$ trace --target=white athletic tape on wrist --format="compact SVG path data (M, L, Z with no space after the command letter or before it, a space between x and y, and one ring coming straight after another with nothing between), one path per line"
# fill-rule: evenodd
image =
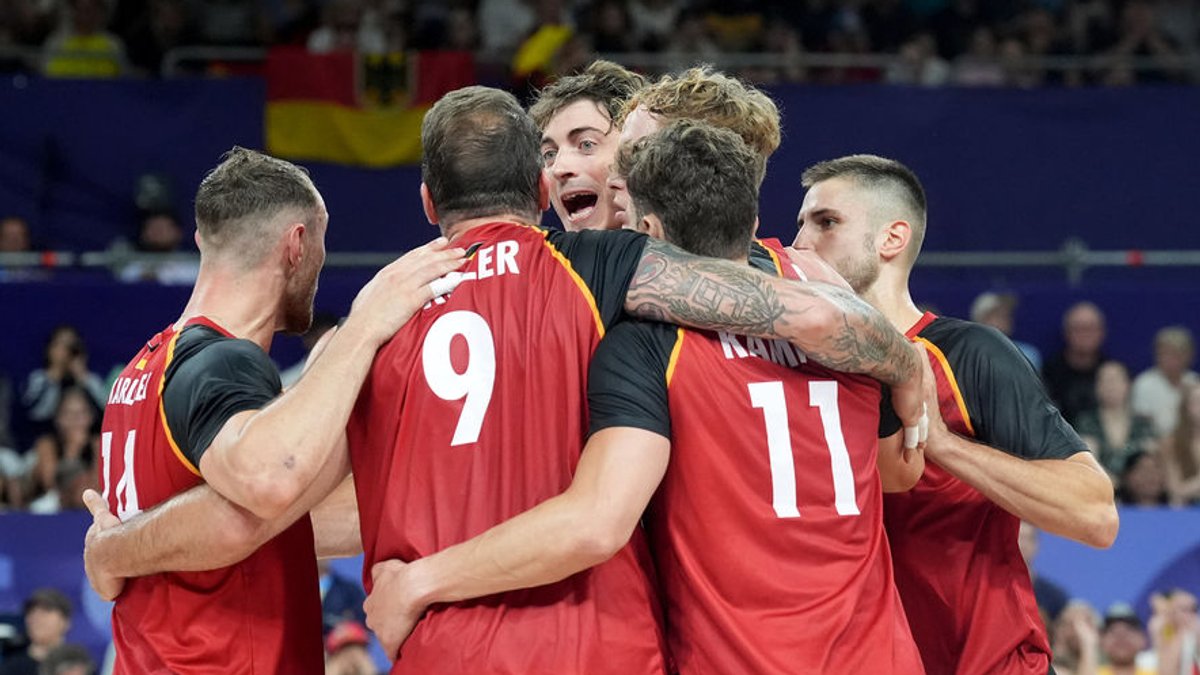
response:
M439 297L447 294L454 290L463 279L463 274L459 272L451 272L446 275L433 281L429 285L430 289L434 297Z

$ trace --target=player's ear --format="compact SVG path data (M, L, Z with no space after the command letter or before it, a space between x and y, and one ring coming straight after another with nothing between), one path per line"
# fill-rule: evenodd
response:
M548 173L544 170L539 172L539 208L540 212L546 211L550 206L550 201L551 179Z
M639 231L644 232L653 238L661 240L665 240L665 231L661 221L657 215L653 214L648 214L642 217L639 226Z
M912 237L912 229L909 223L901 220L892 222L884 227L880 234L878 246L879 255L887 262L900 255L907 249Z
M422 182L420 186L420 195L423 209L429 223L433 225L438 225L439 221L438 215L429 190L426 183Z
M289 225L286 232L284 246L285 262L289 273L293 272L300 267L303 260L305 241L308 235L305 224L297 222Z

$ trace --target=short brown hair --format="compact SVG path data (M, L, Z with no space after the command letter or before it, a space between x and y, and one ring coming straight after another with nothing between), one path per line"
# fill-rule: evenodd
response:
M696 120L679 120L659 132L622 147L618 154L617 169L626 178L635 220L652 213L662 221L665 236L668 241L694 254L728 259L747 256L757 217L758 183L753 171L761 159L735 132Z
M247 260L256 260L266 249L269 238L261 237L264 219L270 219L287 210L295 210L306 225L313 226L317 218L320 202L318 193L306 170L292 163L252 150L236 146L223 155L221 163L206 175L199 186L195 201L195 217L198 231L203 239L220 249L238 253Z
M664 118L664 122L682 119L698 120L733 131L760 156L759 182L765 174L767 160L781 144L781 126L779 109L772 99L761 91L737 79L715 71L709 65L689 69L677 75L665 75L657 81L641 89L628 99L618 121L621 121L638 106L645 106L649 112Z
M589 100L597 104L615 125L627 99L646 84L645 77L610 61L596 60L587 66L580 74L561 78L542 89L528 111L539 129L545 129L554 115L564 108L579 100Z
M539 213L541 159L539 153L540 133L514 96L501 90L479 86L470 86L446 94L426 113L422 126L422 178L437 209L442 229L461 220L511 213L536 222Z
M914 261L919 253L926 232L926 196L921 182L913 171L898 161L873 155L860 154L842 157L816 164L804 171L801 178L802 186L807 189L818 183L837 178L847 178L864 188L873 192L884 192L893 197L906 212L906 217L912 229L909 262Z

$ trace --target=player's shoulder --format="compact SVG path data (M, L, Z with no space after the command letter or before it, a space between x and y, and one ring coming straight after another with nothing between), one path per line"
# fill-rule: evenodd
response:
M607 350L615 347L646 349L657 351L665 350L669 354L683 330L674 325L637 319L630 319L621 322L612 327L606 334L602 344L607 344Z
M238 367L245 364L257 364L272 363L262 348L250 340L228 336L206 325L196 324L185 327L177 336L172 362L175 370L186 364L189 368L206 368L222 365L229 367Z
M918 336L933 344L952 362L986 362L994 369L1025 363L1025 358L1008 337L993 327L951 317L939 316L919 332Z

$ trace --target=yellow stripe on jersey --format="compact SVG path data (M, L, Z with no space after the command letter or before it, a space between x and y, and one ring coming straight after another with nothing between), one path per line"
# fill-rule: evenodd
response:
M776 268L777 272L780 277L784 277L784 273L781 261L777 252L770 247L764 244L757 238L753 241L766 251L771 258Z
M555 259L562 265L583 294L584 298L592 312L598 332L601 339L605 334L605 327L594 296L588 286L573 268L571 262L548 240L548 232L542 230L543 241Z
M135 367L138 370L144 370L148 360L144 358L139 360Z
M943 352L933 343L923 337L917 337L913 339L924 344L928 352L934 355L941 365L954 395L957 406L969 432L974 436L975 431L963 397L952 368Z
M685 335L685 330L681 327L677 329L677 336L675 344L671 352L666 373L666 383L669 388L678 362L681 351Z
M166 361L163 366L158 392L160 420L166 438L175 456L187 469L197 476L201 476L200 472L182 452L174 439L167 420L162 394L164 389L167 369L173 359L176 343L180 335L180 331L174 334L168 346Z

